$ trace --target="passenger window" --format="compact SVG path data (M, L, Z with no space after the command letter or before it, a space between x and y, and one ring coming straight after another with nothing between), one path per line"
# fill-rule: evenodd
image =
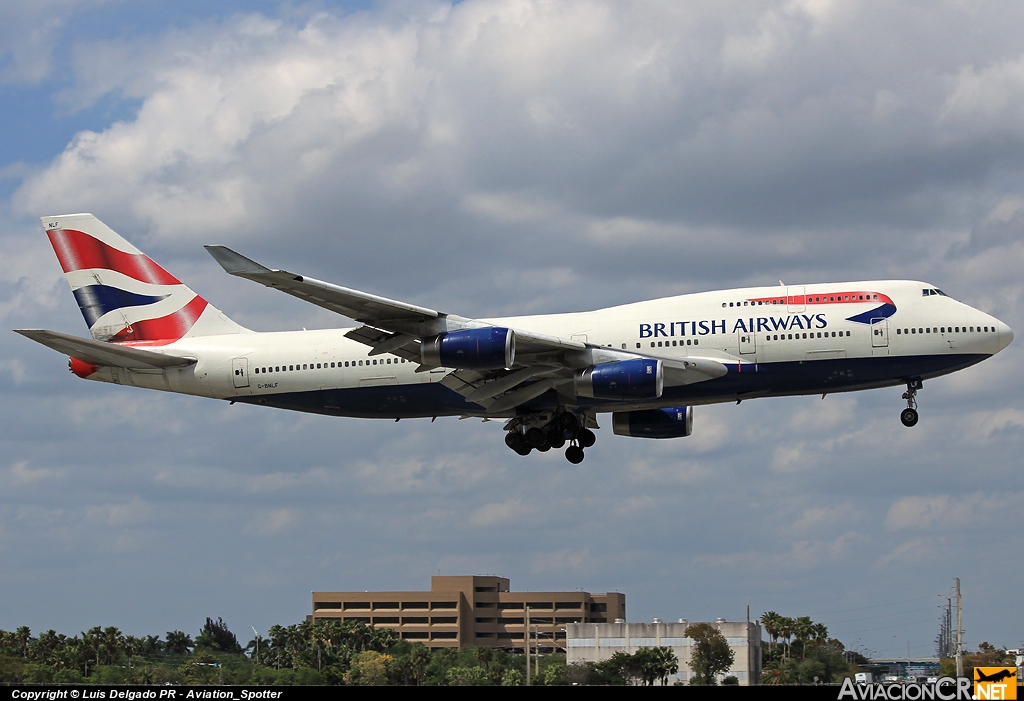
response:
M636 347L637 349L641 348L641 344L640 343L636 343Z
M699 339L694 339L694 344L695 346L699 344Z

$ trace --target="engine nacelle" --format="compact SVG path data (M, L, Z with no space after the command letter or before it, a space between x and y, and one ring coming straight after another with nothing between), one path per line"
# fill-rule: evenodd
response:
M462 369L496 369L509 368L513 365L515 353L514 333L509 328L491 328L468 329L446 333L421 342L421 353L422 363L429 366Z
M693 419L693 407L677 407L670 408L624 412L617 412L612 414L612 420L613 432L617 435L658 439L691 436Z
M576 394L583 397L617 400L624 399L655 399L661 396L663 389L663 366L661 360L645 359L637 359L605 363L587 368L576 373L574 382Z

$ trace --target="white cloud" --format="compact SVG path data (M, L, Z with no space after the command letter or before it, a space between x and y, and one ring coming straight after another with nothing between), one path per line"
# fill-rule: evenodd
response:
M944 494L929 496L907 496L894 501L885 518L886 527L895 530L946 531L1003 522L1012 518L1024 501L1024 494L1011 487L1001 493Z

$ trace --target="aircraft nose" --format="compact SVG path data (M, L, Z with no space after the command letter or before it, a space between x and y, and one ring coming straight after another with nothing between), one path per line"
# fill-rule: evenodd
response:
M998 350L1001 350L1008 346L1012 341L1014 337L1014 332L1008 325L998 320L997 328L998 330Z

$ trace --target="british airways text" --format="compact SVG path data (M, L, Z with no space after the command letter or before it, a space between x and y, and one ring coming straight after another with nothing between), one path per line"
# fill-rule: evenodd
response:
M701 336L727 333L727 320L714 320L644 323L639 324L639 338ZM828 326L824 313L815 315L792 315L784 317L759 317L736 320L730 333L743 332L767 332L794 329L823 329Z

